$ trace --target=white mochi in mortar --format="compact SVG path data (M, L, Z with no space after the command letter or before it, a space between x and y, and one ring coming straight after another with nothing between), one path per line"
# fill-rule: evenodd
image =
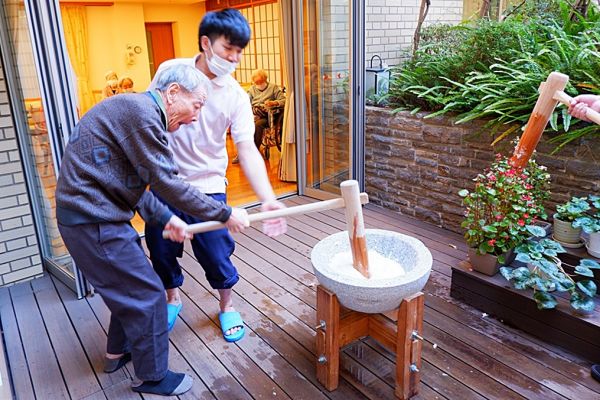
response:
M368 250L368 259L370 278L375 280L380 279L389 279L405 275L405 270L398 262L383 256L378 252L374 250ZM332 277L338 276L342 282L344 277L349 277L357 279L369 280L354 268L353 264L352 253L349 251L336 253L332 259L330 265L327 269Z

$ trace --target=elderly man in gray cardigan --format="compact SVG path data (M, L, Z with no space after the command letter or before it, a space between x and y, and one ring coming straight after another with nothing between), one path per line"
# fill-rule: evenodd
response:
M145 188L150 187L171 204L191 215L204 219L224 222L231 231L237 232L248 226L247 213L242 209L234 209L201 193L177 177L177 170L167 145L168 135L180 126L195 121L206 98L205 79L193 66L178 65L164 70L157 79L156 91L118 95L102 101L86 113L71 134L61 167L56 193L57 217L60 232L66 246L78 267L103 298L111 313L104 372L114 372L132 359L136 376L131 388L137 392L176 396L190 389L193 382L189 375L168 371L168 342L166 302L163 285L144 254L138 235L129 222L136 209L147 223L165 227L170 239L181 242L187 237L186 225Z

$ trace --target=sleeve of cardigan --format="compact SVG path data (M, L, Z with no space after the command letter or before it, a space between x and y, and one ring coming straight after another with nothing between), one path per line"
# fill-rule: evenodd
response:
M169 208L157 199L150 191L145 191L136 206L136 209L144 221L150 225L155 225L164 227L173 215Z
M174 207L186 213L208 221L214 220L224 222L230 218L231 208L224 203L210 198L179 178L170 150L168 149L163 127L158 118L149 118L149 124L142 127L126 136L120 143L121 147L143 181L147 184L161 197ZM157 205L160 201L153 202L144 197L147 212L154 215L160 212Z

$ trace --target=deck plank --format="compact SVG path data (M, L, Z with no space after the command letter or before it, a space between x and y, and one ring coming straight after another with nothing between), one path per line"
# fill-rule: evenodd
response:
M294 368L304 372L304 377L317 386L314 368L314 341L311 334L312 329L298 320L280 306L255 289L242 277L234 288L235 293L234 304L237 310L242 314L245 324L254 333L248 332L249 335L255 334L271 346L280 354L284 354L286 358ZM189 275L195 279L185 279L183 290L191 298L203 305L203 309L212 310L211 315L217 315L218 311L217 298L211 293L202 271L198 268L195 260L186 252L182 260L182 264ZM338 393L334 393L332 398L341 399ZM273 334L275 329L280 331L279 335Z
M169 368L190 374L195 379L194 388L179 399L248 399L271 398L322 400L393 399L395 356L370 337L354 342L342 350L340 385L336 391L328 392L316 381L315 358L316 280L312 271L310 253L317 241L346 228L343 210L330 211L288 218L288 235L272 239L263 234L259 225L235 236L236 248L233 258L241 279L234 287L236 308L242 313L247 328L246 339L232 345L223 341L218 322L218 299L204 277L204 272L191 255L189 243L181 261L186 277L182 291L184 307L170 338ZM518 330L450 297L451 268L465 258L466 248L462 236L373 205L363 208L367 227L391 230L417 237L429 247L434 258L433 269L425 289L424 342L420 393L413 399L557 399L574 398L586 400L600 398L600 385L589 376L589 361ZM13 384L19 398L126 399L165 399L157 396L142 396L131 391L132 364L113 374L102 373L109 312L99 295L78 301L59 280L45 278L0 290L0 315ZM284 200L288 206L309 203L312 199L297 197Z
M17 285L10 287L10 291L15 311L29 371L35 392L35 397L43 399L69 399L70 397L67 389L54 351L51 344L31 286L31 281L23 285Z
M72 398L81 398L89 396L101 390L100 384L87 358L84 350L72 325L68 314L62 304L51 278L46 276L31 282L48 334L68 390Z
M0 288L0 318L5 346L5 352L12 377L13 391L24 398L34 398L34 391L23 347L10 293L8 287Z
M326 399L326 397L288 362L253 332L249 330L243 340L233 345L227 345L227 347L236 346L248 357L254 362L254 371L237 374L235 376L248 376L258 381L255 377L259 368L273 380L269 390L272 397L281 398L299 398ZM215 329L208 333L214 336L217 340L221 341L220 330L217 325L218 305L216 298L198 285L193 285L193 300L186 296L189 300L186 304L192 302L211 317L205 315L201 318L210 318ZM237 363L245 358L239 357ZM190 284L192 279L187 279ZM260 397L255 394L254 397ZM190 285L186 288L189 290Z
M254 249L255 252L260 253L264 256L264 248L273 248L273 239L265 237L260 238L256 231L249 234L254 239L259 238L253 242L249 241L245 242L236 238L247 246ZM371 385L370 390L380 394L391 388L389 387L384 389L380 388L382 383L377 380L381 378L374 375L366 374L373 379L364 380L353 376L350 382L367 382ZM281 325L283 323L277 320L281 318L281 311L276 304L271 303L269 299L261 298L260 303L269 311L273 312L272 308L275 308L274 316L267 312L265 312L270 318ZM236 292L244 298L253 297L261 294L248 289L244 290L242 284L238 283L235 288ZM306 256L298 257L288 252L287 256L295 261L296 264L304 264L305 269L310 262ZM311 336L301 341L302 345L314 352L312 348L314 344L314 332L311 328L310 332ZM296 321L283 318L284 322L290 324L292 329L296 326ZM353 361L343 357L343 361L342 365L353 365ZM303 321L307 326L316 319L314 315L310 317L310 321ZM291 274L298 273L304 276L304 272L296 269L292 269ZM304 330L295 333L294 337L298 338L298 334L302 338ZM279 262L279 258L275 256L275 260L269 259L270 262L275 263ZM313 298L315 297L314 286L311 289ZM360 377L364 378L366 373L362 373ZM266 275L263 279L269 279ZM352 368L354 371L358 368ZM247 300L251 302L252 300Z
M582 366L583 362L572 357L568 358L564 357L562 352L558 352L555 346L548 345L540 340L501 323L495 318L484 317L482 313L475 314L451 303L430 295L427 299L427 306L432 308L459 323L467 326L486 338L492 339L509 347L520 354L524 355L550 369L582 384L593 390L600 392L600 384L591 377L589 369Z
M93 369L100 382L101 387L105 389L125 381L130 382L129 376L125 374L124 368L109 374L103 373L103 362L106 350L106 333L95 315L88 302L79 300L74 297L72 292L58 279L52 278L61 300L68 312L76 330L78 336L87 354L88 358L92 364Z

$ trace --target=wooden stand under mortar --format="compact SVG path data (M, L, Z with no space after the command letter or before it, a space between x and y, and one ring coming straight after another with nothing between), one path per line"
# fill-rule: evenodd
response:
M398 308L388 313L389 318L382 314L370 314L342 308L336 295L319 285L317 289L317 319L319 324L316 328L317 358L317 379L330 391L335 390L339 382L339 354L341 348L362 337L370 336L392 351L396 353L396 384L395 395L401 399L408 399L417 394L420 375L422 338L419 333L422 329L424 297L421 292L403 300ZM369 266L364 222L357 181L349 180L341 183L340 187L344 203L347 226L354 267L366 278L370 278ZM396 323L391 321L397 319Z
M404 299L398 308L385 314L368 314L346 309L341 306L336 295L319 285L317 289L317 319L320 324L316 327L317 371L317 379L329 391L335 390L339 383L339 363L340 349L354 341L367 336L371 337L390 350L396 353L396 382L395 395L401 399L408 399L417 394L420 378L422 339L421 335L423 322L424 298L423 293L419 292L408 298Z

